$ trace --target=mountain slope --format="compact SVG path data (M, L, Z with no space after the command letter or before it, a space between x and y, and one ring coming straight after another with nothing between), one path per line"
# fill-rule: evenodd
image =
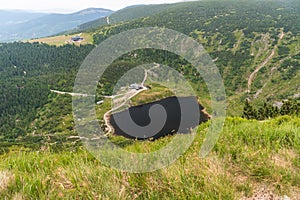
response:
M300 90L300 65L299 60L300 50L299 46L300 38L300 16L298 11L300 8L300 2L295 0L290 0L285 2L279 1L272 1L271 5L268 1L241 2L233 1L205 1L176 4L170 8L155 15L111 26L103 27L95 31L94 36L94 40L97 44L101 42L112 35L135 28L156 26L169 28L186 34L192 37L201 43L210 54L222 74L230 104L228 109L237 111L236 114L240 113L242 103L245 99L249 98L254 101L267 100L274 102L294 97L299 98ZM189 79L194 79L193 74ZM185 70L178 68L179 71Z
M72 112L72 90L79 67L94 46L90 45L76 45L50 46L45 44L21 43L0 44L0 199L229 199L300 199L300 112L292 114L298 116L284 116L273 119L268 118L264 121L248 120L237 117L226 119L218 141L208 156L199 158L199 152L210 127L210 122L200 125L195 135L195 140L186 153L180 156L173 164L158 171L137 174L119 171L97 160L83 145L88 140L82 140L77 135ZM177 4L173 7L154 15L86 31L94 37L95 44L99 44L108 37L133 28L156 26L169 28L185 33L201 43L210 54L220 71L225 83L229 105L227 112L231 115L240 115L245 98L259 104L263 100L272 103L291 97L300 100L300 53L299 0L249 1L205 0L200 2ZM184 59L166 51L149 49L141 49L122 56L107 68L100 82L95 102L98 119L93 121L103 124L102 118L105 112L111 109L111 96L100 105L96 105L99 99L112 94L115 86L120 77L133 68L148 63L160 63L175 69L187 79L201 100L209 105L210 98L200 74ZM154 153L168 147L167 145L179 139L186 145L187 135L175 135L159 139L140 142L110 135L109 140L119 147L130 153ZM134 104L154 97L163 90L152 84L147 92L150 96L135 96ZM111 158L110 152L101 151L101 156ZM92 139L95 148L102 144ZM118 153L116 162L118 165L121 158ZM253 111L251 102L248 111ZM170 95L169 91L165 89L165 94ZM290 107L281 106L283 110ZM86 127L94 127L92 123ZM269 104L263 106L268 108Z
M0 26L1 28L6 26L9 25L18 24L26 22L43 16L48 15L44 13L35 13L22 11L14 10L0 10Z
M26 21L22 23L18 23L3 25L1 27L0 33L1 37L0 41L8 41L21 40L35 38L43 37L53 35L67 30L72 29L83 23L102 17L104 17L112 13L112 10L94 8L90 8L75 13L67 14L49 14L36 18L30 19L25 17Z
M300 2L296 0L290 0L285 2L275 1L271 4L265 1L246 2L228 1L204 1L175 4L167 10L154 15L118 24L100 27L92 31L88 30L93 35L95 44L99 44L108 37L126 30L142 27L156 26L169 28L185 33L201 43L210 54L219 69L225 84L228 102L228 114L233 115L242 115L244 100L249 99L257 104L262 104L261 101L268 101L273 104L289 98L295 98L299 100L300 95L300 65L299 61L300 55L300 38L299 15ZM3 123L0 128L0 134L5 135L32 132L37 128L39 133L65 133L64 124L69 125L72 120L71 113L71 97L61 98L56 95L49 95L47 102L45 95L42 102L32 102L23 101L29 93L33 97L38 97L40 93L49 94L51 89L68 92L72 91L74 78L81 63L89 51L84 47L72 48L68 45L57 48L35 43L36 44L7 44L1 46L0 63L0 74L2 83L0 97L1 112L0 119ZM100 98L104 95L110 95L119 78L132 68L139 65L156 62L172 67L182 74L191 84L205 107L209 108L210 97L204 82L201 77L189 63L175 55L167 52L148 49L133 52L129 55L125 55L108 68L104 77L100 82L102 86L99 90ZM30 90L30 88L41 80L36 77L42 69L44 78L47 82L42 82L42 86L37 90ZM32 110L31 115L20 117L20 113L28 113L27 110ZM53 77L53 72L58 67L60 75ZM58 119L62 119L59 131L56 125ZM25 128L18 129L23 119ZM56 105L63 105L60 112ZM56 52L64 51L61 56ZM37 51L40 47L44 51ZM40 56L32 58L36 54ZM23 76L25 70L27 75ZM31 77L27 76L34 73ZM34 122L30 122L34 118Z
M132 20L139 18L146 17L152 15L154 15L173 6L175 4L166 4L162 5L139 5L127 7L113 13L107 17L98 19L93 21L89 22L79 25L77 29L78 31L95 28L106 25L116 24L119 23Z

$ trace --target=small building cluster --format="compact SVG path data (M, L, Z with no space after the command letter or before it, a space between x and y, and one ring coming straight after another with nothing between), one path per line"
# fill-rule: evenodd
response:
M83 40L85 38L78 36L74 36L76 37L71 37L71 40L74 42L78 42Z
M140 90L143 89L143 86L136 83L132 84L129 86L129 90L130 89Z

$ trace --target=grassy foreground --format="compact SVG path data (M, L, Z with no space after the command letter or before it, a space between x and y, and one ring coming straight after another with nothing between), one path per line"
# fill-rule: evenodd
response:
M67 149L61 152L53 152L50 147L46 146L39 151L12 151L1 156L0 167L0 199L249 199L255 198L263 190L264 195L274 196L274 199L287 195L292 199L300 199L300 119L296 117L282 117L262 122L245 120L240 118L227 118L224 130L217 144L209 156L204 159L198 158L198 153L209 123L200 126L196 139L189 151L172 165L164 169L152 173L136 174L121 172L105 167L95 159L82 147L75 149ZM155 141L133 142L124 148L130 151L150 150L159 148L169 141L172 136Z

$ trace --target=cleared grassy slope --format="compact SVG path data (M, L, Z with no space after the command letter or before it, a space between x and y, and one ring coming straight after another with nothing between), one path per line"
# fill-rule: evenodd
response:
M36 39L28 40L27 42L33 43L37 42L40 43L44 43L49 45L62 46L68 44L74 44L78 46L80 45L93 44L93 39L91 34L86 33L82 33L80 34L64 35L49 37ZM75 42L71 41L71 37L77 36L78 35L79 35L85 39L83 41Z

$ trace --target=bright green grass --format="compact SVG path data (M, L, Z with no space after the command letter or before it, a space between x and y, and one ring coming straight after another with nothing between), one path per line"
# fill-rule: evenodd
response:
M152 173L134 174L117 171L106 167L96 160L82 147L75 151L68 150L58 153L51 152L51 147L43 151L21 152L16 151L1 156L0 167L0 173L8 175L7 185L0 192L0 199L22 198L27 199L238 199L244 196L252 196L254 191L262 185L266 185L279 196L288 195L296 199L300 191L300 122L299 118L286 116L264 122L250 121L239 118L227 118L225 127L217 144L209 156L204 159L198 157L199 150L209 123L201 125L195 141L186 154L169 167ZM139 152L156 150L165 145L172 136L155 141L130 141L122 145L126 150ZM114 138L115 143L122 140Z
M143 91L143 92L131 99L131 104L135 106L138 105L140 105L163 99L171 96L175 96L175 94L167 88L161 85L154 83L152 83L148 85L152 88L149 90Z

